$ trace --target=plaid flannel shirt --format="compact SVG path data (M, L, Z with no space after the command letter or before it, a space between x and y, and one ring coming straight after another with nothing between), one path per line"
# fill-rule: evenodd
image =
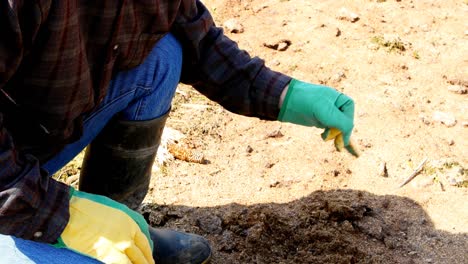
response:
M122 0L80 1L66 0L0 0L0 114L0 233L43 242L53 242L60 236L68 221L69 187L52 179L46 171L41 170L41 164L46 156L42 151L54 153L65 144L78 138L81 134L81 120L83 115L92 111L105 95L108 84L116 72L135 67L141 63L158 40L170 31L181 42L184 52L184 57L181 81L191 85L208 97L232 112L272 120L277 118L279 96L291 78L267 68L261 59L251 57L223 34L222 30L216 27L210 14L201 2L193 0L146 0L142 1Z

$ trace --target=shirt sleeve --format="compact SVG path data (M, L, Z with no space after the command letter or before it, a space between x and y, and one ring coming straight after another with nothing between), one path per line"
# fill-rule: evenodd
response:
M264 61L256 57L252 57L246 52L240 49L235 42L225 36L222 29L216 26L211 15L204 5L199 0L184 0L180 6L179 13L174 24L172 31L182 44L184 52L184 58L181 82L191 85L209 98L219 103L229 111L248 116L253 116L268 120L276 120L279 112L278 104L281 93L286 86L290 82L291 78L281 73L272 70L265 66Z
M19 152L15 147L14 140L4 126L4 111L8 97L3 89L5 85L17 69L23 57L24 49L31 41L38 25L37 23L29 28L22 26L19 18L27 13L19 14L20 7L14 5L21 1L0 1L0 31L3 35L0 39L0 91L3 98L0 102L0 233L42 242L51 243L55 241L63 231L69 219L69 187L50 178L47 172L41 170L38 160L33 156ZM36 12L33 6L28 6L27 11Z

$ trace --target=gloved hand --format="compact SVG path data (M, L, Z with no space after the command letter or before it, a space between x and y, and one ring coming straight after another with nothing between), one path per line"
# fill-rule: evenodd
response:
M288 122L308 126L313 126L326 129L322 134L322 139L327 140L334 139L337 150L341 150L344 146L352 155L358 156L354 146L349 142L354 124L354 103L351 98L329 87L307 83L294 79L290 83L277 120L284 122Z
M149 235L148 225L141 215L122 204L103 196L77 191L71 187L70 210L70 219L65 229L54 246L59 247L65 247L70 249L97 259L106 263L154 263L152 252L153 245Z

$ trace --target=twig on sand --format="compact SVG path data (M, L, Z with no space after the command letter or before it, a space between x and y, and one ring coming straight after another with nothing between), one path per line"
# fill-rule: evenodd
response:
M414 179L422 170L424 166L428 159L427 156L413 172L398 188L400 188L404 186Z
M196 110L203 110L207 109L211 107L210 105L196 104L180 104L184 107L189 108Z
M73 175L67 178L65 182L67 183L65 184L72 185L76 185L77 181L78 183L79 178L79 174L75 174L77 175Z

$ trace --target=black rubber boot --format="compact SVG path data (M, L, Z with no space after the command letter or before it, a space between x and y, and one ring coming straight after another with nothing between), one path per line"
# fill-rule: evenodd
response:
M151 171L166 120L169 112L168 113L156 119L145 121L132 121L112 120L88 147L83 162L80 176L79 189L82 191L103 195L125 204L132 209L137 209L146 195L148 190L151 176Z
M156 264L171 264L175 263L179 264L204 264L209 263L211 256L211 248L207 240L201 236L165 229L156 229L150 227L150 236L154 243L153 256Z
M148 190L152 167L161 138L163 130L168 114L150 121L126 121L112 120L88 147L82 165L79 188L82 191L103 195L125 204L132 209L137 209L143 200ZM150 226L150 234L154 244L153 257L157 264L172 263L203 264L208 263L211 256L211 249L207 240L197 235L162 229L155 229Z

